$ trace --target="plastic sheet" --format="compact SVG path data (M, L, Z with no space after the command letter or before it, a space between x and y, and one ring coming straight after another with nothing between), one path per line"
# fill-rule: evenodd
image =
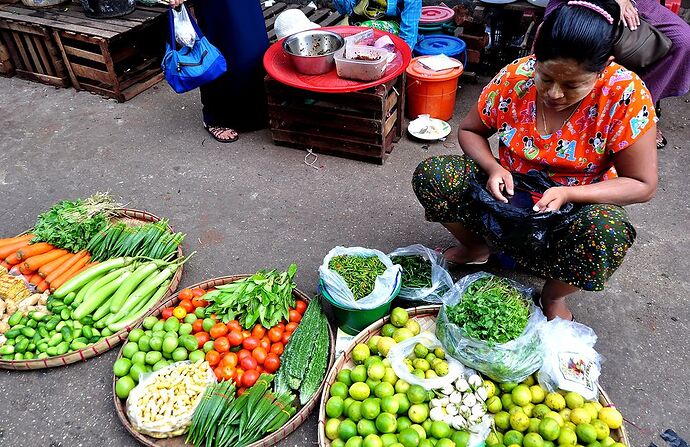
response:
M445 260L442 255L435 251L420 244L417 244L399 248L389 254L389 257L400 256L419 256L431 262L431 269L432 283L431 287L425 288L416 288L402 287L397 297L406 300L423 301L428 303L437 304L441 303L441 296L453 286L453 280L447 269L447 265Z

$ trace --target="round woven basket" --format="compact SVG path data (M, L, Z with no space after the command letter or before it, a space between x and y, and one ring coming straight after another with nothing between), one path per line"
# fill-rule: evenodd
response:
M127 327L116 333L82 349L77 351L71 351L63 355L50 357L43 359L19 360L12 361L6 360L0 360L0 369L27 370L42 369L66 365L80 361L84 361L88 359L99 355L115 347L123 340L127 338L128 333L132 328L140 323L150 312L149 312L132 325ZM143 211L131 209L120 209L116 213L113 219L120 220L129 220L147 222L156 222L162 219L150 213ZM157 310L159 303L166 301L171 294L175 292L180 281L183 269L181 265L175 273L168 289L163 297L150 308ZM180 245L177 252L178 257L184 256ZM172 232L172 228L168 225L168 230Z
M325 426L327 418L325 411L325 405L328 399L330 387L336 380L339 371L346 368L353 368L355 365L351 358L352 351L357 344L364 343L370 338L375 335L380 335L382 327L390 321L390 316L387 316L373 323L352 340L350 344L341 355L337 358L333 367L327 375L321 394L321 405L319 410L318 439L319 446L328 447L331 445L331 441L325 436ZM440 305L428 305L407 309L410 317L418 321L422 330L429 330L433 332L435 328L436 318L440 309ZM619 429L611 430L611 437L627 446L631 446L624 425ZM600 386L599 389L599 402L604 406L613 406L613 404L608 396Z
M248 447L267 447L275 445L294 431L307 419L318 403L325 383L325 378L319 388L308 402L298 410L296 414L284 425L277 431L247 446ZM130 434L143 445L153 447L181 447L191 445L185 443L185 435L163 439L158 439L141 434L133 428L126 415L125 401L118 398L115 392L116 377L113 375L112 393L117 414L120 420ZM209 280L192 285L187 288L200 288L206 290L245 278L251 275L232 275ZM158 316L164 308L175 305L180 301L177 292L163 302L153 311L148 314ZM329 324L329 359L326 371L330 371L334 363L335 341L333 331ZM296 288L292 293L297 298L308 302L311 298ZM122 358L122 347L117 358ZM140 322L137 327L141 326Z

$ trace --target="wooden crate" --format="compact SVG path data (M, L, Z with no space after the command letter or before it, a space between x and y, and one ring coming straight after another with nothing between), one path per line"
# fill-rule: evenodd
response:
M382 164L402 135L404 103L404 74L395 79L379 86L359 92L334 94L316 93L287 86L267 76L265 80L270 124L274 143L304 149L311 149L315 152L334 155Z
M7 76L15 74L21 78L60 87L69 86L70 82L66 68L49 28L41 25L33 24L17 18L10 19L6 16L12 16L3 7L0 11L0 73ZM7 9L14 8L8 4Z
M325 8L314 9L305 5L301 9L309 20L322 26L322 27L338 25L344 16L338 12ZM274 27L277 16L282 12L288 9L301 8L299 4L287 4L283 2L277 2L269 7L263 7L263 14L269 39L272 42L277 41Z

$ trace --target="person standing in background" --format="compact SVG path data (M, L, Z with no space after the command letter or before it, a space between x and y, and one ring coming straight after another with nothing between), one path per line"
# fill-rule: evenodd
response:
M267 120L267 110L263 82L264 75L263 56L269 45L268 39L260 3L256 0L198 0L193 2L195 16L200 28L211 44L217 47L226 60L228 69L226 73L214 81L200 87L204 127L213 138L222 143L235 142L239 136L237 131L253 130L265 127ZM182 4L185 0L170 0L170 7L176 7Z
M666 56L657 61L654 65L643 70L638 70L634 67L625 67L636 72L642 79L651 93L652 99L655 103L664 98L686 95L690 89L690 26L677 15L664 6L657 0L616 0L620 7L621 13L620 19L624 25L634 31L639 25L641 17L660 31L672 41L672 47ZM549 0L544 16L546 17L569 0ZM657 129L656 143L658 148L664 147L667 142L661 131Z

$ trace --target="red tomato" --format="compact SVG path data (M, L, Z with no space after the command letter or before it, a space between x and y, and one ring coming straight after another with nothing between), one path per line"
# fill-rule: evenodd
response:
M168 307L163 310L161 316L163 320L166 320L173 315L173 312L174 308L172 307Z
M216 338L214 342L214 349L219 352L228 352L230 347L227 337L223 336Z
M259 339L263 338L266 334L267 330L260 324L256 324L252 330L252 334L255 338Z
M289 321L292 322L298 323L301 321L302 317L302 315L298 312L295 310L290 310L289 313Z
M220 366L219 368L221 371L222 380L232 380L233 377L235 373L235 369L233 367L229 366Z
M259 340L255 338L250 336L250 337L245 338L242 343L243 348L252 351L257 347L259 346Z
M301 314L299 315L303 315L306 310L307 306L306 302L305 302L301 300L296 300L295 310Z
M207 307L208 305L208 301L204 300L200 297L194 296L191 301L192 305L196 308L197 307Z
M238 363L238 357L236 353L231 352L227 352L220 361L221 366L227 366L236 367Z
M260 342L259 346L264 348L267 352L270 349L271 343L267 336L263 338L260 341Z
M213 371L218 381L222 381L223 379L222 375L222 371L220 367L216 367L218 368L213 369Z
M258 363L252 356L246 356L240 360L240 364L242 368L246 371L249 370L254 369L257 367Z
M260 375L258 371L251 369L244 372L242 379L242 385L245 387L249 387L253 386L258 379Z
M228 322L226 326L227 326L229 332L235 331L240 332L242 331L242 329L238 321L236 320L230 320L232 321Z
M284 352L284 344L281 342L277 342L271 345L270 352L275 354L279 356Z
M205 295L206 291L200 288L196 288L192 290L193 295L197 297L201 297L201 296Z
M193 333L202 332L203 330L203 319L201 318L199 318L192 323L192 327Z
M286 326L284 322L280 322L280 323L275 326L275 327L280 329L281 331L281 332L285 330Z
M234 347L236 346L240 346L243 342L244 339L239 331L232 331L227 334L228 342L229 340L230 345Z
M286 324L285 332L291 334L295 331L298 326L298 323L294 322L293 322Z
M285 332L284 332L281 340L284 345L286 345L289 341L291 337L291 333Z
M267 356L267 350L261 346L256 348L252 351L252 357L256 360L259 365L263 364Z
M251 333L247 330L243 330L241 331L243 338L247 338L251 336Z
M268 337L271 342L277 342L281 340L282 334L283 331L278 327L277 326L272 328L268 331Z
M233 379L237 385L241 384L241 380L243 373L244 375L244 370L241 368L236 368L235 370L235 374L234 374Z
M228 331L226 325L222 323L216 323L210 330L209 332L212 338L216 339L227 334Z
M192 299L194 295L191 289L186 288L181 290L178 296L179 296L180 300L185 300Z
M198 343L198 348L201 349L206 342L210 341L210 337L208 333L201 331L203 332L198 332L193 335L196 339Z
M263 361L263 366L266 372L273 373L279 369L280 365L280 361L278 356L274 353L269 353L266 357L264 363Z
M239 387L237 391L237 395L238 397L242 395L246 390L246 388L244 387Z
M237 354L239 361L248 356L251 356L251 352L245 349L243 349L239 351L238 350Z
M191 301L192 300L184 299L180 301L179 306L183 308L184 308L187 313L193 313L195 308Z
M220 361L220 356L218 352L214 350L210 350L206 355L206 361L208 362L210 366L214 366L218 364Z

